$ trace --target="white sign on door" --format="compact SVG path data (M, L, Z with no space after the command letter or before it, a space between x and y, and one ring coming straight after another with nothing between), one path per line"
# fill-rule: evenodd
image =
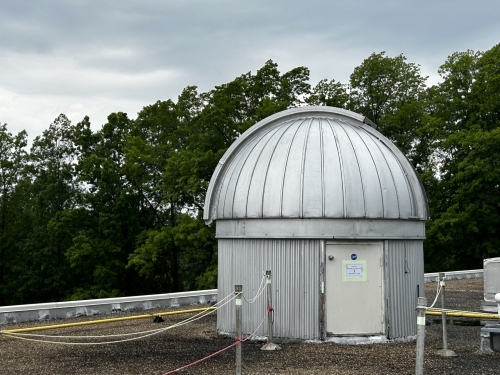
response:
M367 279L366 260L358 260L354 261L350 260L343 260L342 263L343 268L342 273L342 281L346 282L347 281L366 281Z
M346 267L346 277L349 278L362 278L364 274L363 269L363 265L361 264L347 264Z

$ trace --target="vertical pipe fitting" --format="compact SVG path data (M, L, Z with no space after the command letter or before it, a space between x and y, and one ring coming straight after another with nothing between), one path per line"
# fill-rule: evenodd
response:
M424 371L424 358L425 336L425 328L426 320L425 316L427 305L427 299L424 297L418 297L416 310L417 312L417 332L416 355L416 366L415 375L423 375Z
M236 308L235 313L236 327L235 340L242 340L242 319L241 315L242 301L242 285L235 285L235 290L234 292L236 296L235 301ZM242 360L241 355L242 351L241 346L241 341L236 346L236 375L241 375L242 368Z
M267 270L265 274L266 278L267 306L268 332L268 339L267 343L262 346L261 350L279 350L282 348L273 342L273 338L274 310L272 303L272 292L271 275L271 271Z
M448 349L447 336L447 329L446 312L442 311L442 323L443 345L443 350L444 350ZM445 308L445 273L439 273L441 297L441 308L444 310Z
M441 301L442 315L442 325L443 345L443 349L437 351L438 355L446 357L455 357L458 355L453 351L448 348L447 333L447 315L445 311L444 312L445 306L445 280L446 276L445 273L439 273Z

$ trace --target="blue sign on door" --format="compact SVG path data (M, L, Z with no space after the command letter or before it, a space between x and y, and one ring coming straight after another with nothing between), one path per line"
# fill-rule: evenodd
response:
M351 254L351 260L356 260L357 259L357 255L355 254Z

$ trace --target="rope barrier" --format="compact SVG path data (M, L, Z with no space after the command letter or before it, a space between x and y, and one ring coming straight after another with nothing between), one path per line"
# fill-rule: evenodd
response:
M170 375L202 362L219 354L241 343L243 343L249 340L260 328L266 319L267 315L267 312L264 317L258 326L247 338L243 339L236 337L235 338L235 343L232 344L218 351L198 360L174 370L168 372L161 375Z
M261 296L265 289L265 285L266 275L264 274L262 278L261 283L257 291L256 295L252 298L248 300L245 298L243 294L242 293L242 298L249 304L251 304L255 302L255 300Z
M151 336L165 331L170 329L179 327L200 319L216 311L232 301L237 296L231 293L213 306L218 306L214 309L206 310L180 322L170 326L153 330L144 331L142 332L113 335L89 336L69 336L47 335L26 334L20 333L14 333L6 331L0 331L1 333L13 338L34 342L49 343L65 345L100 345L118 343L136 340ZM117 340L101 342L70 342L32 339L22 336L37 337L80 339L116 337L120 337L134 335L138 335L141 334L142 336L121 340ZM216 305L229 298L230 296L231 298L219 306Z
M67 338L71 339L82 338L86 339L91 338L95 338L118 337L130 335L130 334L111 335L93 336L57 336L26 334L3 332L5 334L11 337L28 341L68 345L100 345L118 343L136 340L157 334L174 328L179 327L200 319L210 314L218 309L214 309L206 313L197 314L198 316L191 317L185 320L170 326L158 329L135 333L138 334L145 334L141 336L123 340L117 340L101 342L89 342L85 343L56 341L43 340L37 339L30 339L22 336L50 337L53 338ZM217 308L222 307L233 300L236 297L233 297Z
M185 325L200 319L218 310L239 296L243 298L247 303L252 304L261 296L265 289L266 285L266 275L264 274L256 294L252 299L246 299L242 293L232 293L216 303L213 308L205 310L198 314L173 325L167 327L151 330L131 333L91 336L73 336L43 335L0 331L0 334L4 334L13 338L34 342L64 345L102 345L126 342L142 339L151 336L161 333L167 330ZM166 373L162 375L172 374L202 362L247 341L252 338L261 327L267 317L269 312L273 312L274 316L274 310L271 306L267 306L266 313L258 326L249 336L244 339L236 336L234 343L218 351L191 363ZM99 339L113 337L130 337L125 339L99 342L71 342L63 341L45 340L38 338L29 338L32 337L56 338L73 339ZM161 313L156 315L161 317Z
M26 328L7 330L0 330L0 333L22 333L34 331L51 330L56 329L100 324L117 322L149 318L161 318L162 316L183 314L190 313L199 312L203 312L207 310L214 309L213 307L209 307L205 308L193 309L186 310L172 311L154 314L140 315L131 316L114 318L99 320L94 320L62 324L56 324L45 326L39 326Z
M436 294L435 298L433 302L428 308L433 308L437 301L442 289L441 281L438 281L437 290L436 289Z
M23 339L30 341L70 345L98 345L123 342L141 339L162 332L166 330L184 325L197 320L215 311L224 306L237 296L231 293L216 303L212 308L208 308L200 313L172 326L163 328L131 333L90 336L84 336L74 335L70 336L58 335L45 335L15 332L13 332L18 330L0 330L0 334L4 334L14 338ZM117 340L95 343L73 343L57 341L50 341L35 339L29 339L26 337L58 338L71 339L98 339L116 337L126 337L129 336L139 336L124 340ZM87 325L97 323L93 321L85 322L52 326L31 328L37 330L61 328L71 327L81 325ZM241 293L241 297L250 304L256 301L262 294L265 289L265 283L266 275L264 274L256 295L252 298L247 300ZM138 318L153 317L160 317L165 315L169 315L169 313L157 314L143 315L135 317L118 318L103 320L98 322L111 322L123 320L129 320ZM229 297L233 297L221 305L219 305ZM208 309L212 311L207 312Z
M102 345L127 342L141 339L158 334L167 330L185 325L200 319L218 310L229 303L240 295L249 304L255 302L262 294L265 289L265 285L266 275L264 274L259 287L255 296L248 300L243 296L243 293L232 293L216 303L213 308L209 308L191 317L180 322L167 327L139 332L93 336L74 336L52 335L44 335L15 332L9 332L9 330L0 331L0 333L17 339L34 342L64 345ZM266 313L257 328L248 336L244 339L236 336L234 343L218 351L198 360L166 373L162 375L172 374L202 362L247 341L252 338L261 327L267 317L269 312L275 312L271 306L267 306ZM58 338L71 339L99 339L113 337L126 337L129 336L138 336L120 340L116 340L100 342L73 342L46 340L31 337ZM161 317L162 314L155 314L155 316Z

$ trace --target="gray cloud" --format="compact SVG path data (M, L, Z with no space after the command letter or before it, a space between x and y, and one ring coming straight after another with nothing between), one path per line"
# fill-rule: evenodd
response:
M418 2L405 0L361 1L231 0L216 0L78 1L48 0L41 2L0 0L0 112L0 122L8 122L12 132L26 128L33 136L41 133L59 112L67 113L73 121L79 121L86 114L91 114L98 125L102 124L109 113L120 110L128 112L131 117L143 106L160 99L175 98L186 85L198 85L203 92L246 72L258 70L268 58L278 62L282 72L301 65L311 68L311 84L325 77L346 82L354 67L373 52L385 51L392 56L403 52L410 62L419 63L431 82L437 81L437 67L453 52L469 49L485 50L497 43L500 30L498 2L494 0L478 0L474 6L463 0L433 1L423 0Z

